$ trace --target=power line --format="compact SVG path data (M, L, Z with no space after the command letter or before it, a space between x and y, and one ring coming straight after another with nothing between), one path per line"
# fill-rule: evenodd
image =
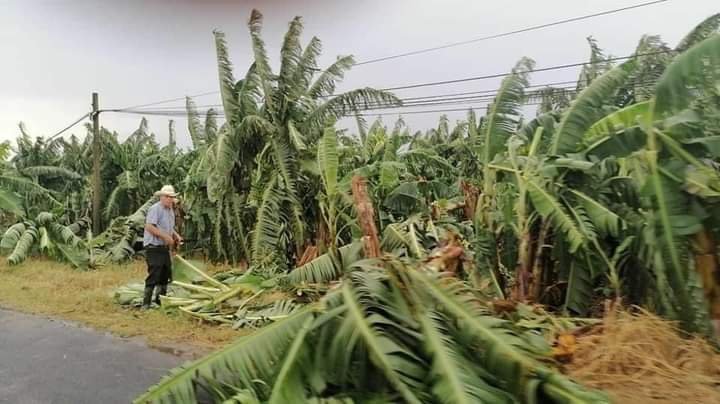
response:
M476 91L464 92L449 93L412 97L399 98L402 102L427 99L431 99L447 97L479 94L494 93L498 91L498 87L493 89L481 90ZM579 82L576 78L575 80L545 83L533 84L526 87L529 88L546 87L559 88L551 86L564 85ZM207 104L203 105L197 105L196 108L218 108L223 107L223 104ZM158 110L165 109L169 110L178 109L178 106L168 106L164 107L157 107L150 110Z
M372 106L361 109L362 110L392 109L425 106L452 105L464 104L485 101L489 102L493 101L497 94L489 94L487 95L472 97L460 97L435 100L428 100L420 102L409 103L405 103L401 105L388 105L388 104ZM649 88L655 85L654 81L643 82L627 83L627 85L632 85L636 88ZM526 93L525 98L527 100L535 100L543 96L542 91L543 90ZM579 90L572 88L563 88L555 87L551 89L562 91L563 94L570 95L577 94Z
M513 74L511 71L507 73L499 73L488 75L478 76L440 81L419 83L393 87L381 88L382 91L392 91L416 88L427 87L481 80L504 77ZM574 63L550 66L542 68L530 69L525 72L529 73L551 71L583 66L592 64L592 62L578 62ZM610 62L631 59L637 57L648 56L662 54L673 53L672 49L665 51L657 51L618 57L607 58L602 62ZM105 111L118 112L136 109L141 107L135 107L133 108L126 108L107 110ZM154 103L144 104L141 106L157 105L163 101ZM220 107L222 104L212 104L211 107ZM177 98L172 100L165 100L168 102L185 98ZM555 84L571 83L572 81L566 82L559 82ZM457 96L465 93L456 93ZM206 95L212 93L202 93ZM178 108L176 107L167 107L170 108Z
M479 97L469 99L453 100L448 100L420 103L401 105L371 105L364 108L360 108L355 112L346 115L351 116L364 111L391 110L418 107L427 107L438 106L457 105L476 104L482 102L482 106L486 106L492 102L495 95ZM163 116L184 118L187 117L186 112L181 110L173 111L135 111L130 110L126 111L116 111L120 113L154 116ZM540 103L528 102L541 95L538 93L529 95L523 105L540 105ZM577 92L576 90L564 90L569 95ZM407 112L417 113L413 111L400 111L396 114L403 114ZM469 105L459 110L465 110L474 106ZM392 112L379 112L380 115L389 114ZM220 113L216 116L223 117L224 113ZM649 88L652 84L640 87ZM207 111L199 111L200 114Z
M385 91L394 91L414 88L434 86L464 82L482 80L507 76L514 73L510 72L508 73L501 73L457 79L432 82L419 83L393 87L379 89ZM526 70L525 72L530 73L564 69L592 64L591 62L576 62L578 63L573 63ZM670 50L667 51L659 51L640 54L635 54L627 56L610 58L604 59L603 62L610 62L629 59L641 56L670 53L674 51Z
M74 126L86 118L90 116L90 111L79 118L63 129L59 131L53 135L47 140L50 141L60 135Z
M354 66L364 65L428 52L488 40L541 29L549 27L611 14L666 2L670 0L655 0L652 1L615 9L600 12L566 19L507 32L483 37L465 41L457 42L435 47L418 50L359 62L354 64ZM176 101L185 100L186 97L197 97L216 94L221 92L216 90L192 95L173 98L115 109L116 110L134 109L143 107L163 104ZM319 71L322 69L315 69Z
M133 109L150 106L162 104L177 101L184 100L188 97L192 98L194 97L198 97L215 94L219 93L221 91L211 91L197 94L180 97L163 100L158 101L149 103L131 106L123 108L119 108L110 110L107 110L114 112L118 110Z
M351 114L347 116L358 116L356 115L365 116L375 116L394 115L417 114L430 113L449 112L453 112L468 111L472 109L479 108L487 106L488 104L469 106L463 108L447 109L424 110L412 111L390 112L385 113L369 114L361 114L363 113L355 114ZM541 105L541 103L523 103L522 105L532 106L535 105Z
M554 26L588 19L601 16L613 14L633 9L649 6L666 2L670 0L656 0L630 6L566 19L548 23L515 30L498 34L491 35L464 41L456 42L434 47L417 50L389 56L381 57L364 61L358 62L354 66L364 65L410 56L463 45L509 36L517 34L546 28Z
M420 97L415 97L412 99L401 99L402 103L401 105L390 104L382 102L371 102L364 105L360 110L391 109L415 107L420 106L454 105L485 101L491 101L499 94L497 89L483 91L481 95L448 97L440 98L433 96L427 99ZM578 92L576 86L554 87L549 86L551 83L539 84L527 87L546 87L527 92L525 95L526 100L532 100L542 96L545 91L549 89L561 92L568 95L574 94ZM154 110L118 110L113 112L129 113L162 116L183 116L187 115L186 110L174 109L176 110ZM637 80L625 83L626 86L632 86L644 88L649 88L657 82L653 80ZM224 116L223 111L214 111L217 116ZM556 82L556 84L565 83L574 83L577 81L569 81L565 82ZM199 114L208 113L209 109L204 111L198 111Z

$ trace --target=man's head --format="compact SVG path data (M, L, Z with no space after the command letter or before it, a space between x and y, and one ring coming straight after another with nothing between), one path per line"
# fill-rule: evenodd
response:
M166 208L172 208L176 198L177 194L174 189L173 185L166 185L161 188L161 190L156 192L155 196L159 197L161 204Z

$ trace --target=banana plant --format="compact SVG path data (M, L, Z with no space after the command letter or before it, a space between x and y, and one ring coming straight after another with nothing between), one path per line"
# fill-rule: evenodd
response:
M7 262L12 265L16 265L24 261L36 250L40 252L67 262L78 269L87 268L87 255L84 250L84 242L78 235L82 229L82 224L76 224L71 227L61 224L56 216L48 212L41 212L35 219L19 222L11 226L4 234L0 240L0 250L8 253Z
M541 398L549 403L586 402L601 403L610 401L602 392L585 389L542 362L551 349L541 341L514 327L511 322L489 316L472 291L453 279L440 280L436 273L444 268L394 259L382 264L376 261L360 262L343 276L342 286L330 292L319 301L308 305L204 358L174 370L158 384L136 399L135 403L196 402L197 389L208 392L216 401L223 401L241 393L261 402L314 402L321 398L360 402L369 401L423 403L497 403L532 402Z

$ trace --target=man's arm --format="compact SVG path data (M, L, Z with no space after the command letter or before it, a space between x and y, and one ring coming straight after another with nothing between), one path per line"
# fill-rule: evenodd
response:
M168 235L157 227L156 225L149 223L145 224L145 229L154 236L159 238L163 240L171 247L174 243L174 236L172 237Z

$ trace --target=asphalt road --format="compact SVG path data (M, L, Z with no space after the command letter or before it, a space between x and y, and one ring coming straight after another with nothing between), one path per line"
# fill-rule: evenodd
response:
M140 341L121 338L66 322L0 309L0 403L25 404L95 404L128 403L166 374L167 370L184 362L182 358L149 348Z

